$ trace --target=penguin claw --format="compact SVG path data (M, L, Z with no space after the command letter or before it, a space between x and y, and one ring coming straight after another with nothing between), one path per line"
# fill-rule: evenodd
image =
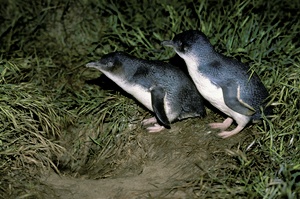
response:
M156 133L161 131L165 129L165 127L160 125L156 123L156 124L153 125L155 126L148 127L146 128L149 133Z

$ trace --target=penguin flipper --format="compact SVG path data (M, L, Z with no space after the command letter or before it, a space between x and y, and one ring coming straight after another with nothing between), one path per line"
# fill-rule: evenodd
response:
M153 110L156 115L156 116L158 119L164 126L169 128L170 127L170 123L166 114L164 106L164 98L166 94L163 88L158 86L157 86L150 88L151 93L151 97L152 105Z
M251 116L256 112L254 108L245 102L240 98L240 86L235 82L227 82L227 84L223 86L221 86L223 94L224 101L227 106L231 109L239 113L247 116Z

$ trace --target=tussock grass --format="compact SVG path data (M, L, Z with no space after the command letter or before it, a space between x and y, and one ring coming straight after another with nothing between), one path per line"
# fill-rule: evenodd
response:
M116 143L122 136L118 135L127 129L132 125L134 126L138 117L141 115L142 110L134 104L133 100L125 98L118 93L112 94L97 89L97 93L94 88L89 87L82 93L77 93L77 99L80 104L76 109L76 115L78 119L75 125L64 132L63 145L67 147L70 152L69 156L63 156L59 158L60 168L65 171L71 171L75 175L82 174L89 175L88 171L89 171L91 166L95 170L111 170L108 159L112 156L117 149L116 147ZM102 176L107 175L104 171L94 175ZM96 161L101 161L98 165L94 165ZM95 172L93 170L89 172Z
M34 174L51 167L57 170L56 166L53 162L53 157L59 156L65 152L65 148L55 142L61 135L61 129L70 122L71 114L66 110L53 101L52 97L46 96L34 83L14 83L21 72L20 67L16 64L3 60L1 61L2 77L0 91L1 95L0 104L0 116L1 120L0 141L0 149L1 192L3 197L9 195L20 196L23 194L30 196L34 192L34 188L30 188L30 183L34 183L37 176L33 175L29 175L31 171ZM30 191L27 194L25 190Z
M142 58L166 60L174 55L172 51L159 46L163 39L170 39L177 33L190 29L201 29L209 38L218 51L250 65L252 70L257 72L270 92L275 114L272 119L266 119L262 124L253 127L258 133L251 144L227 151L229 157L235 161L236 168L226 168L222 171L211 170L195 181L189 182L183 187L193 189L195 196L221 198L245 197L250 198L298 198L300 191L299 177L300 173L299 149L300 115L299 111L300 81L299 9L298 1L199 1L137 1L133 0L124 2L81 0L34 2L16 0L1 2L0 7L0 53L0 90L1 94L0 103L0 168L1 175L0 194L4 197L43 197L38 190L38 182L35 178L35 174L48 167L69 171L76 175L87 171L100 178L107 175L113 168L107 160L122 146L116 137L128 141L124 132L132 133L129 127L136 119L140 120L145 112L136 105L134 101L121 96L118 92L105 91L96 85L89 84L85 81L99 77L100 72L85 69L84 65L91 60L97 59L104 54L118 50L123 50Z

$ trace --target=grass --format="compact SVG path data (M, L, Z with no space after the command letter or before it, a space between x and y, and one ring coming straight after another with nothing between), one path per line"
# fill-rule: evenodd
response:
M86 163L90 169L97 158L101 159L103 168L109 163L104 161L116 151L116 135L126 131L129 124L142 117L145 111L137 106L134 101L123 96L118 92L106 91L86 81L99 77L100 73L86 69L84 64L114 50L125 51L142 58L166 60L175 54L171 51L160 46L160 42L165 39L170 39L176 34L189 29L198 29L204 31L218 51L251 65L252 69L257 72L270 92L276 115L270 120L265 120L263 125L254 127L260 132L251 145L246 145L227 153L236 161L237 170L211 171L189 185L199 195L207 194L213 197L288 198L298 198L300 191L299 177L300 173L299 137L300 127L300 89L299 32L300 28L299 15L300 3L292 1L216 1L133 1L122 2L85 0L75 1L70 0L62 2L57 0L30 3L18 0L1 3L0 8L1 27L0 32L0 71L1 75L0 98L0 173L1 177L0 192L3 198L12 197L44 197L38 190L38 182L35 175L50 166L58 171L80 172ZM111 167L100 172L107 173ZM25 183L24 179L32 183Z

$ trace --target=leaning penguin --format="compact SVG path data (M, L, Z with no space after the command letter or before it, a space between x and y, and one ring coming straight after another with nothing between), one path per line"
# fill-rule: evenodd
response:
M170 128L170 124L173 122L190 117L205 116L205 110L202 96L200 95L192 81L181 69L161 61L151 61L137 58L122 52L114 52L104 55L99 61L89 63L85 66L98 69L119 86L128 93L130 94L148 109L154 112L155 117L141 121L143 126L152 125L152 126L147 127L148 132L158 132L165 128Z
M208 125L212 128L222 129L218 136L226 138L236 134L243 130L246 125L251 121L259 120L262 115L261 109L266 116L272 113L271 107L266 107L267 103L266 100L269 96L268 92L259 78L256 73L251 73L249 65L247 66L240 62L216 52L206 36L202 32L194 30L189 30L176 35L172 41L163 41L161 45L172 47L179 56L185 60L189 73L197 88L201 95L215 107L227 115L229 117L222 123L212 123ZM232 123L234 119L237 123L237 127L231 131L225 131Z

